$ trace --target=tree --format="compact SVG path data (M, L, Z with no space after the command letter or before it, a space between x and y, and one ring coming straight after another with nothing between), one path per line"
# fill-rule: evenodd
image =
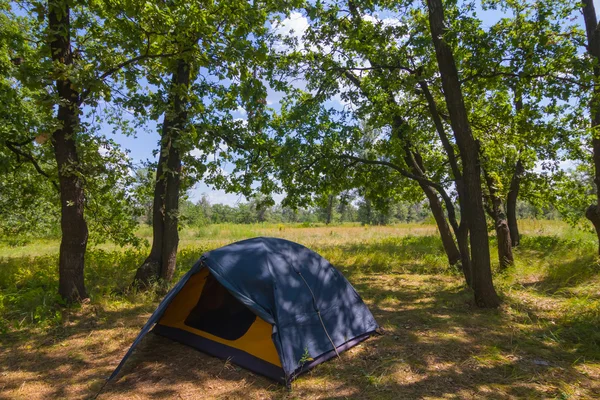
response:
M21 93L23 102L36 111L22 115L38 115L43 119L33 120L21 129L12 129L2 144L14 154L18 162L25 159L42 176L55 184L60 195L61 239L59 262L59 294L68 301L77 301L87 297L84 281L84 259L90 231L85 215L86 210L94 215L91 232L98 232L98 241L114 234L116 239L134 243L132 210L126 187L129 182L123 172L128 166L123 154L98 133L98 121L93 115L100 101L108 102L113 88L123 81L120 73L125 66L134 64L148 55L135 54L129 43L137 43L137 38L133 36L122 42L123 32L114 33L120 31L121 21L100 4L74 4L59 0L52 0L45 3L25 3L19 5L24 16L16 16L11 3L3 3L2 24L10 21L23 31L10 37L14 46L9 49L15 68L11 71L13 82L11 93ZM46 157L50 152L54 154L53 161ZM113 229L115 224L120 225L120 229ZM120 207L106 211L113 206Z
M171 84L167 101L168 105L163 122L160 145L159 158L156 171L153 205L153 239L150 254L136 273L134 283L146 286L154 279L158 277L166 281L170 281L175 271L178 240L179 195L180 191L182 166L181 153L181 136L186 128L188 115L186 102L190 85L190 76L192 65L182 56L174 61Z
M587 51L589 56L593 58L593 94L590 103L590 111L592 138L593 160L595 175L594 182L596 186L597 198L597 203L589 206L586 212L586 216L592 223L598 237L600 255L600 138L598 132L598 126L600 126L600 37L596 12L594 4L592 0L582 0L582 7L587 37Z
M501 18L488 29L465 29L459 33L465 48L472 55L456 60L462 73L462 85L474 135L479 142L485 185L486 210L493 221L498 242L499 262L502 267L512 263L512 247L519 244L519 236L516 214L516 202L520 193L526 197L541 192L534 186L528 185L535 193L522 192L523 179L536 180L540 173L533 170L542 161L564 159L564 149L573 146L579 135L573 134L564 119L572 107L564 102L574 90L573 80L564 76L572 70L572 59L577 56L577 46L572 39L572 27L563 23L564 15L571 13L573 5L564 2L548 1L531 2L510 0L484 3L484 7L502 11L507 16ZM462 15L460 25L481 26L474 16Z
M260 174L260 170L249 166L261 150L256 150L265 141L261 129L267 117L264 111L266 91L260 75L267 58L267 20L273 12L285 11L286 4L276 2L256 3L222 1L208 5L202 2L180 2L170 3L157 17L165 34L161 41L176 57L148 65L148 75L164 97L149 93L131 98L127 103L136 107L138 114L144 115L146 106L150 105L154 108L152 118L163 118L159 156L156 166L156 178L153 209L153 242L150 254L137 271L134 281L135 285L146 286L153 280L170 281L175 270L178 241L178 199L181 189L201 180L218 188L242 193L249 198L254 190L252 184ZM240 108L247 111L247 121L233 119L232 113ZM156 19L142 21L147 31L155 30ZM235 165L233 173L225 173L223 167L227 162ZM164 84L163 75L171 75L170 83ZM272 189L265 187L259 190L266 194Z
M441 0L427 0L428 5L430 29L440 73L451 125L460 153L463 169L466 210L465 217L469 226L472 264L472 276L473 288L477 304L484 307L497 307L500 301L495 291L492 280L486 219L482 198L479 153L478 145L473 137L462 93L458 72L451 47L446 41L445 36L446 32L443 6Z
M35 133L46 132L51 129L52 117L51 111L34 100L42 90L18 83L31 72L29 66L31 61L36 55L35 49L31 47L26 39L32 34L33 25L29 18L19 18L2 5L6 13L0 13L0 135L1 139L0 144L0 233L14 241L23 240L32 235L56 233L54 228L58 223L60 217L55 206L58 202L58 184L54 176L53 153L45 146L40 146L31 139Z
M454 206L443 184L431 182L431 175L435 175L440 168L425 161L421 151L422 144L431 141L431 135L422 129L421 115L411 119L415 112L414 104L398 104L398 95L412 100L414 90L414 81L406 78L401 73L418 70L404 66L410 64L405 51L405 43L398 44L396 38L411 35L409 25L387 25L377 21L365 21L357 3L350 0L348 4L350 19L345 17L337 4L328 8L321 4L309 7L308 15L315 20L304 37L306 46L287 56L293 73L303 73L309 84L309 89L315 92L311 100L306 97L295 103L299 111L285 115L288 119L296 117L308 121L307 115L315 115L306 111L307 107L323 102L339 93L343 86L343 98L358 107L355 112L356 116L367 118L369 123L380 129L374 144L354 135L346 137L338 131L321 142L323 135L316 134L311 137L321 147L326 144L336 151L327 155L331 159L329 174L354 169L361 170L367 165L391 168L406 178L413 179L427 197L435 217L450 264L462 259L463 268L469 269L469 257L464 228L458 236L461 252L457 249L450 226L457 232L459 226L454 217ZM309 150L307 161L325 155ZM376 181L387 178L387 174L372 174ZM448 211L449 223L438 195L442 197ZM365 157L364 144L371 146ZM402 190L407 185L403 181L397 189ZM373 179L363 181L370 185L374 183ZM312 178L311 182L319 182L323 179ZM296 127L288 126L287 131L293 131ZM377 187L390 187L389 182ZM292 168L287 160L284 168ZM328 54L322 48L331 48ZM303 173L307 168L297 168ZM429 138L419 137L417 132ZM311 140L305 134L303 140ZM293 142L288 140L287 145L292 146ZM467 282L471 275L466 272ZM319 164L322 172L325 165ZM434 169L431 174L427 167ZM322 129L324 133L332 129ZM367 63L366 68L360 63Z

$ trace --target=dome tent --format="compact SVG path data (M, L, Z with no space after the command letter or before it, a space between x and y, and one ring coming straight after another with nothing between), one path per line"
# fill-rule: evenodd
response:
M234 243L206 253L163 299L109 379L115 377L135 347L152 328L155 333L172 339L289 385L296 376L368 338L379 327L371 313L350 283L325 259L302 245L284 239L259 237Z

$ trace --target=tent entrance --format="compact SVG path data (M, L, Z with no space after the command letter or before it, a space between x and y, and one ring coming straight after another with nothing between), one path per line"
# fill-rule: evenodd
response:
M272 338L272 325L253 313L250 309L240 302L211 274L208 268L203 268L193 274L169 304L153 330L156 333L220 358L231 360L231 362L277 380L285 380L285 375L281 366L281 361Z
M227 340L236 340L245 335L257 318L255 314L239 301L222 285L216 280L212 274L208 274L200 298L183 323L188 326Z

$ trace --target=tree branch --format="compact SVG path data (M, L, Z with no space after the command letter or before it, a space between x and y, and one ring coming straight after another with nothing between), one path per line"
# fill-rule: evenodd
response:
M60 191L58 184L53 180L51 178L40 166L32 155L17 148L32 141L30 140L21 143L13 142L6 140L5 143L8 149L19 156L23 157L30 161L38 173L49 179L52 184L56 189L58 191Z
M381 160L371 160L346 154L336 156L337 158L353 160L364 164L371 165L385 166L394 170L401 174L403 176L415 180L420 183L432 187L438 191L442 197L446 205L447 210L451 217L453 217L454 211L454 205L451 199L441 184L432 181L424 177L413 174L393 163ZM455 217L450 219L455 221Z
M465 78L460 81L461 84L477 78L487 79L491 79L497 77L523 78L530 79L551 77L552 78L564 82L570 83L579 86L583 88L590 89L595 88L598 84L587 85L580 82L574 79L566 77L557 76L551 73L527 74L526 75L508 72L498 71L490 73L476 73Z
M171 53L149 54L148 53L137 56L122 62L109 69L102 74L97 78L98 81L102 81L125 67L129 65L134 64L142 60L175 56L181 54L185 52L191 51L192 48L188 48L181 51ZM89 87L87 90L82 91L79 101L80 106L86 99L90 93Z

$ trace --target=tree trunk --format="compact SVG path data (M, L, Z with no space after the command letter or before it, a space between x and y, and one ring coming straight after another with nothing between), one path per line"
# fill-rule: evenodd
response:
M521 160L518 160L515 166L515 170L511 182L507 198L506 206L507 210L507 219L511 240L511 245L514 247L519 245L520 237L516 212L517 202L520 185L520 180L524 170Z
M448 138L443 122L439 114L437 104L430 91L426 81L420 80L419 85L426 100L439 137L446 152L456 187L461 215L461 222L455 232L460 253L463 272L468 286L473 287L472 275L471 258L469 246L469 232L465 217L466 213L465 208L465 199L463 179L456 157L454 149Z
M79 126L79 95L68 78L60 76L55 83L57 92L60 99L57 116L60 126L52 135L52 139L58 170L61 204L61 230L62 234L59 258L59 293L66 301L79 301L87 297L84 281L84 260L88 237L88 230L84 215L84 207L85 199L83 183L81 176L81 166L77 152L76 137ZM72 64L72 59L70 37L70 10L66 1L48 1L48 28L51 33L50 40L50 48L52 59L55 63L67 66Z
M176 258L179 238L178 233L179 194L180 190L182 164L180 150L180 141L181 135L187 123L187 115L186 100L190 82L190 66L185 60L178 60L177 68L172 77L172 86L169 98L169 108L165 113L161 136L161 149L156 174L153 207L153 241L150 255L138 269L134 281L135 285L146 287L152 282L161 280L167 282L172 279L176 265Z
M499 218L496 222L495 226L497 239L498 255L501 270L509 266L514 264L514 259L512 250L512 246L510 232L506 219Z
M328 200L326 214L326 225L329 225L332 221L333 207L333 203L334 197L331 193L329 196L328 194Z
M429 185L419 182L419 186L421 187L428 199L431 210L434 216L447 257L451 266L455 264L462 258L455 242L443 208L436 191ZM413 174L420 177L425 177L425 169L420 155L418 151L412 151L408 142L404 147L405 152L404 157L405 161L410 168ZM397 118L396 120L396 128L400 128Z
M484 174L489 192L489 199L492 207L489 210L489 214L494 221L495 230L496 231L498 256L500 268L503 269L514 263L514 259L512 249L512 242L506 216L502 207L502 201L495 186L495 183L491 176L484 169Z
M600 123L600 40L597 18L593 1L591 0L583 0L583 12L586 29L588 45L587 48L589 54L596 59L593 72L595 87L594 85L593 97L590 106L591 123L593 138L592 137L593 156L595 171L595 175L594 182L596 186L597 198L597 202L589 206L586 212L586 216L593 224L599 240L598 254L600 254L600 141L598 127Z
M444 249L451 266L461 260L461 255L458 249L445 215L444 210L438 196L434 189L427 185L421 184L420 185L428 199L430 207L438 228Z
M464 277L466 282L469 287L473 288L473 280L472 273L471 258L469 244L469 233L467 224L465 218L461 217L461 221L458 229L456 232L456 236L461 259L461 264Z
M469 229L470 235L473 286L476 304L482 307L497 307L500 302L493 285L490 262L489 243L485 214L482 197L478 144L473 137L462 95L458 73L451 49L444 39L444 18L441 0L427 0L429 11L429 17L430 27L441 77L443 90L450 116L451 124L462 161L465 198L465 214L461 218L466 218Z

